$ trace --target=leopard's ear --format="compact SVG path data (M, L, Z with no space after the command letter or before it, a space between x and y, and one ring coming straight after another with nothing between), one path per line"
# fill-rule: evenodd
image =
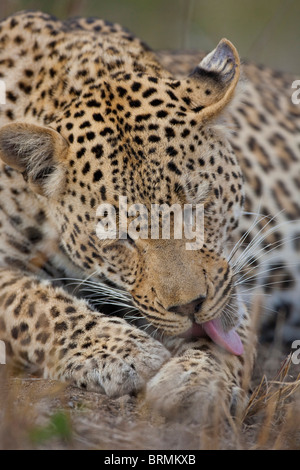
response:
M231 42L226 39L222 39L214 50L204 57L203 59L186 80L189 86L188 90L192 108L195 112L199 112L202 121L210 119L218 115L232 99L240 74L240 61L238 53L236 49Z
M0 130L0 157L6 164L22 173L33 191L44 196L54 196L61 192L64 186L65 172L63 161L68 149L68 143L58 132L50 128L24 123L13 123L3 126Z

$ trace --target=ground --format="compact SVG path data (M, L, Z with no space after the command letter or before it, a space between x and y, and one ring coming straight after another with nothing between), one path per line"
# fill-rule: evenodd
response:
M167 450L184 449L188 450L209 449L297 449L300 445L300 394L295 385L299 366L284 367L281 378L275 375L285 363L287 356L275 347L260 346L253 378L251 385L253 403L249 408L246 416L220 424L217 415L212 420L212 429L203 428L200 422L194 422L181 415L171 417L166 419L154 414L144 405L142 394L136 397L124 396L118 399L111 399L97 393L87 392L52 381L30 376L11 374L6 366L0 366L0 399L2 404L0 412L0 449L45 449L150 450ZM273 378L286 385L271 384ZM256 388L261 384L260 391Z

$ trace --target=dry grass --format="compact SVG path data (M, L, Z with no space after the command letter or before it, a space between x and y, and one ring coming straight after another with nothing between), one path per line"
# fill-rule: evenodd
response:
M270 351L260 347L253 382L254 387L245 413L239 418L228 417L227 422L220 423L217 416L212 417L211 426L203 428L200 423L186 421L184 416L173 417L172 422L168 422L161 417L153 414L140 405L139 399L127 396L115 400L93 393L83 392L75 388L33 377L18 376L6 366L0 367L0 449L152 449L289 449L298 449L300 445L300 376L296 371L289 355L282 363L274 377L270 379L270 374L279 363L281 355L274 359L272 365L264 362ZM260 371L266 363L268 368L262 378Z
M300 380L300 374L294 377L295 372L292 373L291 354L283 362L275 377L271 381L265 374L259 383L255 388L251 395L247 408L243 417L243 423L249 423L248 427L254 429L256 438L252 444L252 448L265 449L297 449L300 445L300 396L299 392Z

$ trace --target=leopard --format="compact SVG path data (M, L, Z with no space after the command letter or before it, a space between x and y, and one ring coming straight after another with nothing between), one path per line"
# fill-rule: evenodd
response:
M40 11L21 11L1 21L0 28L0 79L5 88L5 103L0 105L0 334L10 360L27 371L113 398L128 394L144 393L146 400L162 412L171 415L176 410L191 408L193 416L209 416L217 409L236 414L246 406L249 380L256 354L258 334L243 286L247 281L264 290L266 307L272 310L273 324L282 309L286 311L284 335L289 342L300 330L299 293L299 222L299 108L290 100L291 77L241 61L235 45L223 38L211 53L153 52L145 43L118 24L95 18L77 18L62 21ZM121 227L119 202L122 195L131 205L142 204L148 211L154 205L203 207L203 244L195 250L187 249L188 236L162 238L119 236L102 240L97 231L100 220L98 208L104 205L115 208L117 227ZM266 315L265 332L271 331L270 315ZM175 227L174 217L170 217L171 228Z

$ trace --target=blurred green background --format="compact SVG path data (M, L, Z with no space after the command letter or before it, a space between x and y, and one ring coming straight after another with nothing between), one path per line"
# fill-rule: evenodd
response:
M39 9L53 14L62 19L72 16L95 16L121 23L145 41L154 49L179 49L210 50L214 48L220 38L227 37L235 44L241 56L277 69L300 74L300 0L115 0L0 0L0 17L3 18L14 12L23 9Z

